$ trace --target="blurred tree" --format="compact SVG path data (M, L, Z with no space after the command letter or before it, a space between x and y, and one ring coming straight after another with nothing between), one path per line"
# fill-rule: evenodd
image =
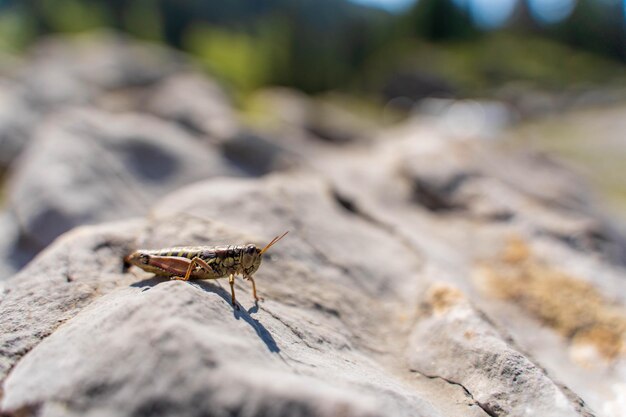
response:
M473 24L472 20L466 9L461 8L451 0L420 0L415 5L408 13L408 18L412 25L412 31L413 35L431 40L469 39L473 37L479 33Z
M557 36L574 46L581 47L590 51L626 60L626 17L624 13L624 6L621 1L579 0L572 15L565 24L560 25Z
M0 36L9 35L17 41L4 41L5 44L23 45L27 39L53 32L73 32L106 25L146 39L161 40L175 47L198 54L218 74L240 88L249 89L268 84L280 84L314 92L337 88L343 89L369 82L364 80L378 71L397 71L399 61L410 61L419 47L433 62L420 58L415 65L431 75L446 72L437 67L436 51L428 49L433 42L437 50L459 43L454 61L460 69L477 60L469 52L473 44L488 43L490 38L501 35L477 29L465 3L455 0L420 0L404 14L395 15L376 9L354 4L347 0L232 0L221 2L198 0L0 0L4 10L0 17ZM618 0L580 0L570 18L558 24L549 26L537 23L529 11L528 0L520 0L509 28L515 33L540 35L600 54L626 61L626 28L622 2ZM511 72L503 67L504 63L488 63L483 65L491 78ZM517 67L545 67L537 59L520 57ZM520 42L508 40L506 45L518 51L527 51Z
M539 26L535 19L532 15L531 8L529 4L529 0L518 0L514 10L513 15L510 20L508 27L514 30L521 31L539 31Z

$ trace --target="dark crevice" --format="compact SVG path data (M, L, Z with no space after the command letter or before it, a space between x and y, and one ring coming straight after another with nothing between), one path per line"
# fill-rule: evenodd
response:
M352 199L339 192L337 189L332 189L332 196L338 205L348 212L358 217L377 228L395 237L410 251L416 254L420 258L422 257L422 253L411 241L407 236L402 233L393 225L379 219L364 210Z
M288 157L286 151L281 147L275 144L263 137L250 132L240 132L240 133L221 144L220 149L223 156L231 163L243 171L246 175L254 177L259 177L279 169L284 159Z
M334 188L332 191L332 196L338 205L344 210L353 215L357 216L368 223L386 232L398 236L393 226L379 220L365 211L352 199L342 194Z
M338 204L347 211L353 214L359 215L358 209L353 201L342 195L336 190L333 190L333 197Z
M440 212L466 210L467 208L465 204L454 197L466 182L469 180L476 177L476 174L462 172L453 175L441 181L429 180L421 178L412 178L412 185L413 190L412 197L413 201L425 207L432 212Z
M311 344L305 339L303 334L299 330L295 328L291 325L283 320L280 316L273 313L269 309L264 309L264 311L291 331L291 332L309 348L317 351L321 351L320 348Z
M32 405L25 405L17 409L10 411L6 411L0 410L0 417L30 417L39 415L39 409L41 408L41 404L36 404Z
M458 382L451 380L447 378L435 375L429 375L417 370L413 369L411 371L419 374L429 379L439 379L444 381L449 384L459 386L470 399L488 415L492 417L497 417L503 415L488 404L484 404L476 400L471 392L462 384Z

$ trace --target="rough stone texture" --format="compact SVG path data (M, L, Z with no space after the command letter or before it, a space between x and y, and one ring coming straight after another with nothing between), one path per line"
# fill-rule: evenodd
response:
M101 65L81 63L54 100L41 97L42 103L90 103L79 108L47 110L8 175L7 204L0 216L0 255L6 275L45 247L22 271L0 282L0 412L10 416L471 416L580 416L621 417L626 406L626 306L624 241L593 204L584 182L544 154L524 152L472 138L452 141L438 123L418 118L392 129L362 133L350 121L345 129L336 128L342 117L316 131L313 114L325 114L303 95L281 91L273 128L258 132L239 125L231 106L214 83L188 71L175 73L181 62L155 69L112 56L127 47L100 50ZM256 276L262 302L255 306L248 283L238 279L236 289L241 311L231 308L228 283L167 281L134 268L124 272L121 258L133 249L183 245L264 244L287 229L291 233L269 252ZM40 56L61 67L73 48L55 40ZM76 225L116 221L77 228L53 239ZM116 70L90 76L98 67ZM10 94L22 94L10 84Z
M137 235L140 245L157 246L172 240L208 244L242 241L265 242L269 237L263 230L291 227L295 237L274 251L263 267L265 279L259 274L259 290L268 300L259 307L253 305L248 285L236 288L243 310L236 312L229 304L229 295L219 284L166 282L139 272L121 274L120 253L127 249L129 238L108 236L108 230L117 227L132 233L128 224L74 231L45 252L24 271L6 283L1 334L8 335L3 342L7 370L25 353L29 352L13 369L4 386L4 410L23 410L35 406L41 415L161 414L170 415L343 415L442 415L426 396L411 388L410 378L399 378L375 361L369 351L382 348L377 340L389 337L380 322L390 320L387 304L396 299L405 299L413 282L393 278L416 263L405 247L383 232L339 208L322 181L280 177L263 182L222 180L186 190L155 211L155 218ZM78 245L89 256L97 246L113 255L106 261L61 256L69 265L54 279L43 271L57 269L59 253L75 253ZM243 209L217 223L201 218L206 201L193 202L198 194L224 208L238 206ZM361 253L374 250L381 239L385 244L381 257L405 252L396 268L383 268L374 258L362 266ZM249 198L270 204L277 194L285 197L261 213L238 203ZM42 279L36 293L52 292L49 303L33 302L32 286ZM334 230L332 240L321 228L328 218L343 226ZM41 343L33 342L53 331L69 314L74 316ZM333 262L332 249L346 252L347 259ZM455 392L461 410L465 408L462 392ZM48 370L33 379L33 369ZM42 314L37 327L27 325ZM67 313L57 305L72 305ZM93 297L98 298L86 308L81 308ZM120 363L119 372L108 372Z
M423 315L413 330L410 339L408 355L410 367L415 370L428 376L440 378L465 387L482 409L490 415L551 416L592 415L582 402L572 401L568 398L571 394L549 378L545 372L520 352L479 313L472 308L459 291L452 287L435 285L427 293L423 306Z
M0 358L0 374L4 378L9 370L14 366L17 360L55 330L61 324L72 317L95 298L109 291L122 283L126 285L132 282L132 277L121 274L122 267L118 259L132 246L136 227L133 222L116 227L97 227L96 232L77 229L68 238L62 238L45 253L12 279L11 284L2 287L2 296L0 303L3 313L0 318L2 354ZM83 276L85 265L91 265L92 270ZM116 228L120 232L113 232Z

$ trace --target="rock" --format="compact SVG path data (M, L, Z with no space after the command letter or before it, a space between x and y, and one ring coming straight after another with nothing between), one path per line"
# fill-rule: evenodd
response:
M259 176L267 174L274 171L279 171L294 167L303 162L303 159L272 138L253 131L241 129L237 133L225 140L219 145L222 153L233 165L249 175L254 176Z
M444 285L434 285L427 293L422 307L424 316L412 331L407 354L411 369L433 378L441 378L451 383L461 385L488 415L535 416L569 416L576 415L593 416L584 403L551 379L546 372L521 353L469 304L462 294L455 288ZM473 358L468 364L467 358Z
M137 222L126 222L120 229L120 233L112 233L112 227L98 227L96 233L75 230L72 238L62 239L48 252L39 258L12 280L10 285L2 287L1 307L3 312L0 324L5 331L2 335L2 354L0 365L0 375L5 376L17 358L21 357L66 320L70 318L91 301L115 287L117 278L128 283L130 277L121 275L122 266L117 258L132 246L134 237L138 226ZM91 265L93 269L84 276L81 275L87 265Z
M249 118L255 119L257 125L275 130L273 136L286 134L293 141L290 130L297 130L310 141L317 141L335 146L348 144L354 142L366 143L371 139L372 133L376 128L376 124L368 119L348 110L349 106L342 96L330 95L313 100L302 93L292 89L272 87L263 89L253 95L250 100Z
M431 97L449 97L457 95L457 90L444 79L434 74L420 71L399 71L393 74L385 81L380 93L383 98L388 101L399 98L408 98L414 103L421 99Z
M389 228L366 217L339 199L331 184L310 173L291 172L259 179L213 179L172 193L155 206L149 219L82 228L65 235L35 259L23 272L4 282L0 321L2 374L7 376L3 386L2 411L42 415L184 415L243 413L258 415L374 416L383 415L451 416L526 415L526 410L545 415L592 415L579 398L555 380L468 302L462 291L432 285L438 261ZM292 232L271 250L256 276L259 292L267 300L255 306L248 283L237 281L236 291L241 310L232 309L228 286L220 282L171 282L136 269L122 272L122 256L134 247L156 248L171 245L209 245L251 242L261 246L286 228Z
M177 75L167 78L158 85L146 100L145 109L163 119L174 121L192 133L208 136L215 141L224 140L236 134L238 128L234 113L228 98L217 83L201 75L188 73Z
M429 210L447 215L451 212L478 220L500 222L512 222L533 234L550 236L580 250L600 253L614 263L623 264L626 260L626 247L623 240L595 207L589 204L592 199L587 185L560 164L544 155L536 153L512 152L505 153L494 147L488 147L476 142L428 143L416 145L407 141L401 155L401 171L411 182L411 199Z
M99 32L72 37L52 37L40 42L30 50L27 59L16 78L25 86L26 96L30 105L43 112L65 105L93 103L100 95L107 91L144 87L155 83L171 74L189 66L181 54L157 45L138 41L132 41L126 36L111 32Z
M176 415L240 413L272 415L351 416L404 415L443 416L432 398L411 388L411 378L395 374L376 360L376 352L387 342L386 324L396 313L387 307L388 302L408 300L411 282L401 278L400 272L413 268L414 258L402 245L376 227L343 211L322 182L302 177L281 176L262 180L222 180L193 186L163 201L148 224L128 223L77 229L56 242L18 275L5 282L2 305L2 373L11 372L4 385L3 412L37 410L38 415L130 415L154 413ZM212 244L223 242L266 242L271 232L291 227L293 238L276 246L258 273L259 291L268 301L254 307L248 285L236 287L241 310L234 310L221 283L163 281L140 271L122 274L121 256L136 237L136 244L153 247L167 243ZM383 257L403 253L395 267L382 268L376 259L363 263L362 254L374 251ZM203 218L210 210L231 207L230 214L215 221ZM330 217L339 225L332 238L323 228ZM462 392L454 391L457 412L465 408ZM259 211L245 203L252 200L268 206ZM335 259L335 250L348 256ZM439 399L449 408L449 397ZM204 204L210 200L216 201L206 210ZM360 239L351 240L355 231ZM380 253L381 239L386 243Z
M394 234L398 240L413 248L424 260L424 274L433 281L441 281L456 287L499 327L506 329L521 348L516 350L540 367L548 369L551 375L569 386L596 410L620 408L623 389L620 376L626 365L621 347L626 333L620 325L607 332L605 318L598 319L593 331L579 337L559 330L557 313L546 317L538 313L537 305L551 305L550 312L565 311L570 304L582 314L575 314L569 326L583 328L588 325L589 312L601 306L617 305L601 315L611 317L611 323L622 323L626 318L622 290L625 273L623 266L623 241L611 231L609 224L589 202L593 200L580 185L582 180L537 157L532 165L511 151L505 152L479 142L463 142L449 141L423 123L419 126L411 124L381 136L397 140L382 141L371 149L339 151L316 158L311 164L332 184L338 200L346 210ZM530 277L523 268L519 273L522 287L535 295L525 302L527 295L515 294L503 301L500 295L494 295L492 285L482 285L483 280L475 280L477 264L499 265L502 249L512 237L522 240L542 265L554 271L544 276L570 276L549 285L539 276L542 290L522 284ZM425 181L440 200L447 202L451 209L434 210L415 197L415 181ZM532 184L538 184L538 171L548 175L553 192L550 197L532 191ZM590 294L589 287L599 292L591 304L580 293ZM546 303L545 299L556 299L556 293L564 293L559 304ZM582 286L584 291L573 293L563 289ZM465 179L453 187L446 187L460 177ZM525 170L534 172L526 177L520 174ZM467 359L468 367L473 359ZM598 414L612 416L620 414Z
M62 233L78 225L116 219L145 213L151 203L168 191L178 188L193 181L218 175L237 175L238 171L232 167L213 149L177 128L152 117L141 115L114 115L91 109L77 109L58 114L40 127L32 144L22 156L17 168L9 180L8 202L19 220L21 233L41 249Z
M0 230L3 237L0 241L0 280L7 278L13 275L35 255L39 251L32 244L21 237L18 223L15 214L9 210L0 212Z
M28 148L6 177L8 209L18 224L3 234L7 237L0 252L8 257L0 259L0 279L16 271L60 234L75 226L143 214L154 200L165 193L194 181L218 175L261 175L293 165L295 159L282 146L239 126L227 97L213 81L189 70L189 65L182 55L163 48L129 40L124 36L105 32L73 38L49 38L32 49L15 80L0 83L0 108L5 104L5 119L0 120L0 174L6 169L24 149ZM149 112L154 116L140 115L130 110Z
M189 61L182 54L157 45L133 40L121 34L103 31L74 37L60 36L46 38L33 46L22 61L0 69L6 79L0 80L0 170L6 169L13 160L26 146L36 128L46 115L64 107L88 104L116 111L130 111L140 106L143 91L174 73L190 67Z
M6 170L15 157L19 154L30 138L31 129L38 119L36 114L31 110L24 99L23 90L18 84L8 80L0 80L0 171Z

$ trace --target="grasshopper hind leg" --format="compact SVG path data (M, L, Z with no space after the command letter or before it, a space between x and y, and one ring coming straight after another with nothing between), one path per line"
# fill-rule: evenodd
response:
M214 272L210 265L208 265L202 258L196 257L190 261L186 271L185 276L173 276L169 279L175 280L179 280L188 281L191 277L191 275L197 266L199 266L207 272Z

